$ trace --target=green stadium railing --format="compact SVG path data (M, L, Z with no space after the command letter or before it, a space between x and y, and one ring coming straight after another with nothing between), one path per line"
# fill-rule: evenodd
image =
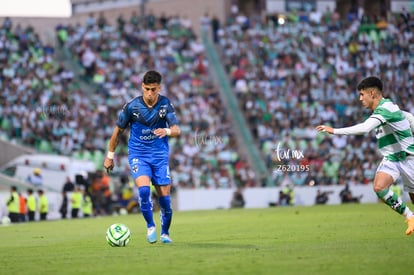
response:
M254 169L259 178L264 178L267 186L273 186L274 184L270 176L265 163L254 141L246 121L241 111L234 95L226 72L220 60L218 53L207 32L202 32L201 35L202 39L211 68L211 72L217 81L222 93L225 98L225 103L233 116L233 120L236 125L235 129L242 138L243 145L250 159Z

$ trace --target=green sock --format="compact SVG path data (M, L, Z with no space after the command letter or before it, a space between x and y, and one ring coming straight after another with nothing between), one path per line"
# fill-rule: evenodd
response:
M407 206L398 195L388 188L385 189L375 193L378 195L376 196L381 199L389 206L395 211L402 215L407 216L413 213L409 210Z

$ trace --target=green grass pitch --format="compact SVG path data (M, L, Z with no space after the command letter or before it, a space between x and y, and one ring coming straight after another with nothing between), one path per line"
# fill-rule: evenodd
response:
M265 209L249 209L179 212L175 212L171 232L174 243L169 245L147 243L145 225L141 215L137 214L86 219L28 223L8 226L0 226L0 265L2 274L189 274L359 274L410 274L410 265L414 242L414 236L406 236L404 219L383 204L357 205L347 205L273 208ZM110 247L105 240L105 232L108 226L116 222L122 222L131 229L131 239L127 247ZM154 220L159 221L157 212Z

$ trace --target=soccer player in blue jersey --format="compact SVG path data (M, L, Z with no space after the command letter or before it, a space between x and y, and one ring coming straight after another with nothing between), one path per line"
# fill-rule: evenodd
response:
M128 143L128 158L132 176L139 191L140 208L143 216L147 224L147 239L149 243L155 243L157 240L156 227L153 218L150 183L153 184L158 195L160 208L161 222L161 228L160 241L163 243L172 243L169 232L172 216L172 210L170 196L170 192L171 182L169 168L169 151L168 138L180 135L180 130L174 109L168 98L160 94L161 88L162 77L159 72L151 70L145 73L142 84L142 89L143 95L135 98L125 105L120 113L114 130L109 143L107 155L104 162L104 167L109 171L113 169L114 165L113 159L119 136L123 133L126 128L130 126L130 137Z

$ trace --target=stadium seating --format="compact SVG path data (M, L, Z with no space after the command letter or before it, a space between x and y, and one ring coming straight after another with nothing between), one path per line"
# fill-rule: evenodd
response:
M239 152L222 104L218 96L218 92L207 72L207 63L203 53L203 46L195 39L192 30L183 26L179 18L171 17L167 26L158 25L153 29L140 29L127 22L122 30L118 26L104 25L101 29L96 25L62 26L57 26L57 37L61 37L62 29L68 30L66 38L61 45L72 52L74 60L78 60L85 73L81 81L89 81L97 90L90 92L79 89L79 85L72 85L70 89L63 89L55 82L49 83L49 89L38 89L38 96L31 105L26 101L22 103L40 123L39 129L23 128L23 136L13 136L11 127L6 126L12 122L3 118L1 124L10 137L26 145L34 146L41 152L65 154L93 160L100 168L102 164L107 141L111 134L117 114L123 104L139 94L137 89L142 73L151 68L157 68L164 74L165 86L164 91L173 101L182 125L182 137L176 140L172 139L172 169L177 186L184 188L227 188L236 185L244 185L247 179L253 182L254 176L246 163L242 166L236 164L244 161L239 159ZM126 137L120 143L120 151L117 155L119 164L117 172L122 173L128 168L126 158ZM82 56L86 49L89 46L96 58L93 68L87 68L83 62L87 56ZM62 77L64 69L60 68L50 75L51 79ZM235 168L245 170L245 178L235 177ZM53 63L58 64L57 56L51 55L47 58ZM33 138L29 138L31 131L40 133ZM34 109L41 104L43 106L37 114ZM100 81L96 81L97 75L104 76ZM70 84L75 82L72 78L67 80ZM11 113L14 119L18 115Z
M149 69L157 67L165 77L164 93L172 99L181 122L183 135L177 139L171 139L172 169L177 186L184 188L225 188L239 186L253 187L262 185L241 154L230 121L213 80L208 73L209 65L206 59L203 46L182 18L174 16L167 18L151 18L151 22L119 18L117 25L110 25L108 21L88 18L82 25L57 25L56 36L62 38L60 46L69 52L83 75L81 79L61 64L60 56L54 55L54 49L43 43L34 29L4 26L0 29L0 41L7 39L4 54L0 55L0 64L3 69L0 82L2 105L0 109L0 134L6 139L33 147L42 152L66 154L85 159L92 159L99 165L102 161L117 113L124 103L136 96L142 74ZM293 183L299 185L315 182L319 184L368 183L371 179L374 165L380 158L375 152L375 141L371 135L364 137L330 137L315 133L314 126L320 123L329 123L338 127L356 123L369 114L360 106L354 89L358 80L365 75L376 74L385 79L385 91L406 110L414 113L413 80L414 68L410 61L413 56L413 28L396 15L387 24L387 28L375 29L378 25L364 25L357 21L332 21L316 24L297 19L280 26L271 20L265 21L249 18L247 25L231 19L219 32L219 41L217 45L237 99L256 143L261 152L276 185ZM277 164L310 165L309 174L285 173L277 168ZM125 136L117 153L118 172L127 171ZM295 150L303 153L303 157L280 160L275 152L278 146L283 150ZM80 88L86 81L90 90Z
M340 127L352 125L367 117L367 113L358 101L356 90L357 82L366 75L377 75L385 79L385 91L403 108L414 113L414 100L412 96L414 66L408 64L408 57L413 57L412 47L407 47L413 40L412 27L407 27L397 13L383 29L384 19L377 26L373 17L363 25L356 17L351 21L321 22L317 24L298 20L288 21L283 26L272 20L261 21L250 18L250 27L232 20L219 33L219 47L223 61L233 85L234 95L238 100L258 146L262 151L277 184L342 184L346 182L356 184L366 184L372 181L374 165L381 160L375 150L376 142L372 135L364 137L331 137L316 133L313 127L322 123ZM279 161L275 153L278 147L285 152L295 150L303 152L303 158L297 159L289 158ZM280 165L310 165L309 173L302 174L292 171L285 173L279 169Z

